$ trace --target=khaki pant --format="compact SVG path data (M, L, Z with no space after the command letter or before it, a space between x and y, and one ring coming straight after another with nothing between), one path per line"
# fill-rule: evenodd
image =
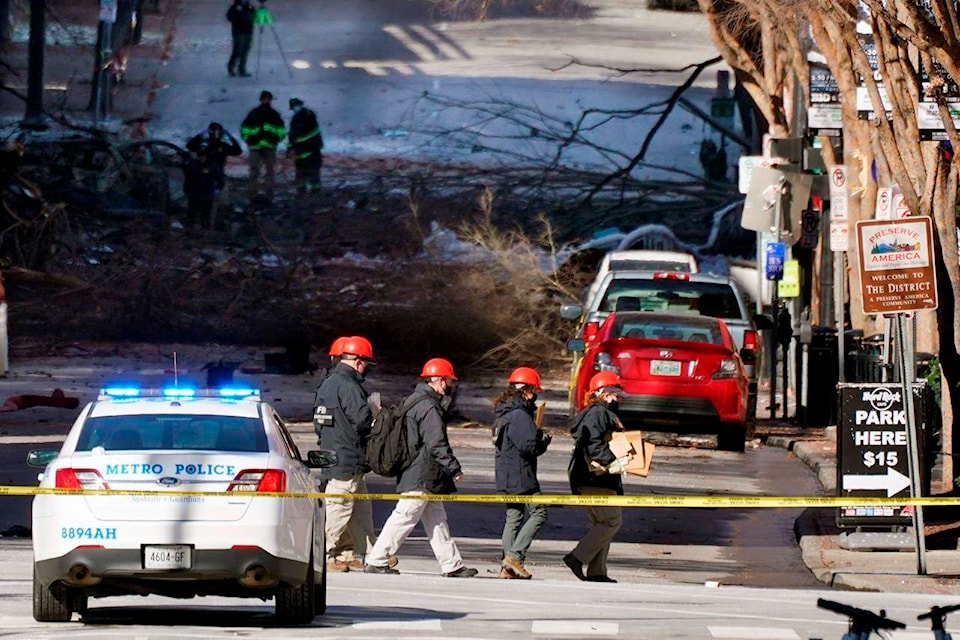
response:
M403 543L418 523L422 521L427 536L434 554L439 563L443 574L458 570L464 565L458 549L450 534L443 502L414 499L416 495L422 495L422 492L406 492L402 495L415 496L411 499L401 499L385 523L367 559L367 564L383 567L387 566L389 557L395 555Z
M618 507L609 507L591 506L586 508L590 528L572 553L575 558L587 566L586 576L607 576L607 558L612 540L615 536L622 524L622 509ZM615 490L590 487L579 487L580 493L584 495L616 495Z
M339 498L326 498L324 502L326 520L325 525L327 561L337 560L346 561L357 559L362 561L367 551L368 546L372 546L374 541L374 529L372 515L372 503L368 500L354 500ZM346 493L367 493L367 487L364 475L360 474L344 480L330 479L324 492L331 494Z
M249 151L249 188L251 196L255 195L259 190L264 190L271 196L274 185L274 175L277 155L275 149L265 148L263 149L254 149ZM261 173L263 173L263 178L261 181Z

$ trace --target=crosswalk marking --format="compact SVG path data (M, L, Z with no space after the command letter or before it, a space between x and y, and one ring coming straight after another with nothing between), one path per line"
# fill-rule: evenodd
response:
M614 636L619 634L619 627L618 623L591 621L574 621L539 620L532 623L531 633L543 635L570 635L579 637L586 636Z
M708 626L711 635L715 638L745 640L757 639L776 640L801 640L799 635L793 629L779 628L747 627L740 627L724 626L720 627Z
M357 630L388 629L402 631L442 631L441 622L439 619L425 619L423 620L390 620L361 622L353 623L350 627Z

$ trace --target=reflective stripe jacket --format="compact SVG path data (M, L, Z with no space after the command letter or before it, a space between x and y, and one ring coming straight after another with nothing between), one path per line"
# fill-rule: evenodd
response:
M267 104L262 104L249 112L240 127L241 136L246 143L250 150L275 149L282 140L286 133L283 120L277 111Z
M289 135L289 141L296 160L304 160L313 156L319 156L323 146L322 134L315 113L311 110L303 107L293 114L290 124Z

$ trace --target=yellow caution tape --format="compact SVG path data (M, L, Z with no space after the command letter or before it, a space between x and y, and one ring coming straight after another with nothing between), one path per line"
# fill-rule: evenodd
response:
M309 492L207 492L168 490L156 491L134 490L77 490L19 486L0 486L0 496L59 495L146 496L253 497L371 500L394 501L402 499L473 503L517 503L574 506L661 507L688 508L770 508L849 507L960 506L960 497L919 497L875 498L859 496L833 497L717 495L709 496L679 495L567 495L549 494L527 495L487 494L452 494L448 495L428 494L368 493L364 494Z

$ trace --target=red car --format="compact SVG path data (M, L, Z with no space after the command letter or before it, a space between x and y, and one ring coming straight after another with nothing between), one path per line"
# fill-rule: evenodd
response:
M624 392L618 413L625 426L650 428L651 424L664 422L694 433L717 433L719 449L743 451L745 442L749 383L740 354L730 332L722 320L710 317L642 312L612 312L602 324L595 339L586 348L582 340L572 340L569 347L575 351L585 349L572 390L572 403L577 412L585 405L589 380L597 371L610 370L619 374Z

